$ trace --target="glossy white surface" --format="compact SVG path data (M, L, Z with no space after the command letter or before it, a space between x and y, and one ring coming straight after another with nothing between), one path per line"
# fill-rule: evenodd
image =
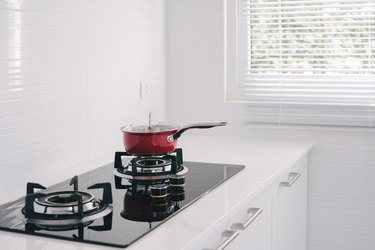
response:
M190 242L210 228L211 225L229 213L238 206L240 202L258 193L269 183L279 177L281 173L293 164L311 149L314 144L306 141L292 141L282 140L274 141L249 138L196 136L183 136L179 142L179 146L183 147L185 160L222 163L241 164L246 165L246 169L181 212L128 248L133 250L150 249L179 249ZM92 245L17 234L13 233L0 232L0 244L8 249L42 250L47 249L63 250L70 249L86 250L103 249L115 249ZM93 166L102 162L92 162ZM71 169L70 175L76 174Z

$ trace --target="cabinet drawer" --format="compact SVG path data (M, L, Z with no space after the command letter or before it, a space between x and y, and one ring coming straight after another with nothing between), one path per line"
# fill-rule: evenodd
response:
M224 220L212 227L197 239L195 239L193 244L185 247L186 250L211 249L241 250L250 249L254 249L271 250L272 242L272 193L273 189L270 187L262 192L258 195L242 203Z
M182 249L190 250L209 249L244 250L248 249L267 250L306 250L307 194L307 155L305 155L271 183L266 186L255 196L250 197L246 200L237 205L224 217L219 221L209 227L190 244Z
M215 249L222 244L231 237L232 236L228 234L224 234L230 229L230 222L229 218L225 218L227 219L220 221L214 225L209 228L206 232L202 234L191 243L183 248L185 250L192 250L211 249Z
M270 187L265 190L255 197L245 202L236 210L231 218L231 229L240 230L240 235L230 244L229 249L234 250L258 249L267 250L271 250L272 246L272 213L273 191L272 187Z

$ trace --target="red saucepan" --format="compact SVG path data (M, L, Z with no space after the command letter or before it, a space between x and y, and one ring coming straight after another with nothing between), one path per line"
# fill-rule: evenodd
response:
M175 149L177 144L177 140L181 135L184 132L189 129L197 128L201 129L206 128L210 128L218 126L224 126L228 123L224 122L218 123L198 123L189 125L179 128L175 126L167 125L153 125L149 124L149 126L127 126L120 128L123 133L123 139L125 148L128 153L135 155L159 155L166 154L171 152Z

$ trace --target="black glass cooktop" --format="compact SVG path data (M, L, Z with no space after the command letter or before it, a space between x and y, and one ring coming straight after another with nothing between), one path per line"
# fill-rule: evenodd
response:
M125 205L124 200L129 203L133 203L133 200L125 199L127 189L116 189L114 181L113 164L109 164L78 176L78 189L87 192L100 199L103 197L103 188L86 188L99 183L110 183L113 200L111 206L113 209L111 213L106 212L104 217L94 218L86 223L81 223L72 227L45 228L35 226L26 220L22 210L25 206L25 197L21 197L16 201L0 205L0 229L15 232L69 240L124 248L128 246L185 208L234 175L243 169L245 166L225 164L217 164L194 162L184 162L184 166L188 168L185 178L184 192L182 197L177 197L178 202L173 202L173 206L168 206L168 216L163 216L153 221L149 217L144 220L140 219L135 210L135 221L131 218L125 219L124 210ZM40 191L43 192L54 193L63 190L72 190L74 187L69 185L72 180L67 180ZM59 196L52 196L49 201L59 202L65 198L61 195ZM156 204L153 205L158 209L161 207L158 203L159 196L155 194ZM133 209L134 206L128 206L127 209ZM177 191L180 186L176 185ZM125 180L125 184L129 181Z

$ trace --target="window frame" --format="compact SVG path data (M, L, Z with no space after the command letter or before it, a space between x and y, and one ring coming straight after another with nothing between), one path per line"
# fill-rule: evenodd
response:
M241 10L241 0L224 0L224 70L225 74L224 85L224 101L229 102L252 103L258 103L254 101L247 100L243 98L244 86L241 82L239 78L239 71L242 67L239 62L239 43L241 34L238 29L240 20L240 18L238 14ZM278 76L274 76L276 80ZM267 77L274 77L272 76L264 76Z
M238 71L239 67L238 62L238 34L239 36L238 27L238 0L224 0L224 65L224 70L225 74L224 85L224 100L227 102L248 102L242 98L242 87L238 78Z

